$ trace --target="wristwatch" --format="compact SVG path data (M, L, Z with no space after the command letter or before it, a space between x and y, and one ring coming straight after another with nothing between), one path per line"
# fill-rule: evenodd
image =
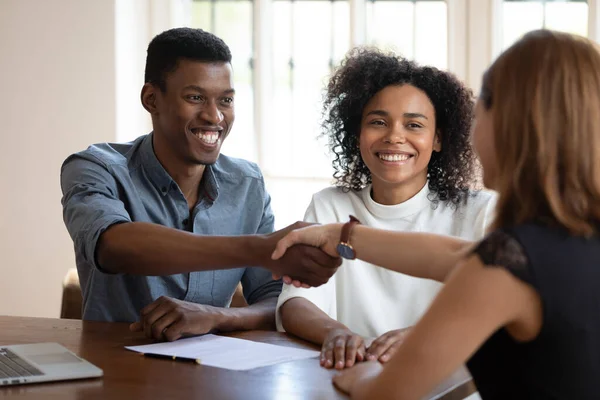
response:
M350 245L349 240L351 232L355 225L360 224L360 222L355 216L349 215L350 220L343 225L341 235L340 242L337 246L336 249L338 253L341 257L346 259L353 260L356 258L356 254L354 248Z

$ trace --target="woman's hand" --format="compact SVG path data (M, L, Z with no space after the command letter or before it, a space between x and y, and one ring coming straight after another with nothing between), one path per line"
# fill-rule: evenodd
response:
M320 365L326 368L331 368L342 369L346 367L351 367L357 362L364 361L366 349L364 340L362 336L358 335L347 329L333 329L328 334L323 343L321 352Z
M340 257L336 248L340 240L342 227L342 223L335 223L337 224L315 225L308 227L294 230L288 234L277 243L275 250L272 255L272 259L276 260L282 257L285 253L287 249L297 244L303 244L313 246L319 248L332 257Z
M386 333L374 340L368 348L365 357L367 361L373 361L377 360L382 363L388 362L398 349L404 340L410 329L411 328L405 328L403 329L393 330Z
M364 387L367 384L380 374L383 369L382 365L378 362L369 361L357 364L351 368L345 370L339 374L333 377L333 384L341 391L350 395L358 388Z

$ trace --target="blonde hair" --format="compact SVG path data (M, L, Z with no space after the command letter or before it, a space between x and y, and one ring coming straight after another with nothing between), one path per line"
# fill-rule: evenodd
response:
M481 97L484 106L492 112L497 170L495 188L499 193L496 218L494 228L519 224L532 221L542 221L563 226L572 234L588 236L594 234L600 221L600 53L597 46L588 39L568 34L544 30L530 32L503 53L484 75Z

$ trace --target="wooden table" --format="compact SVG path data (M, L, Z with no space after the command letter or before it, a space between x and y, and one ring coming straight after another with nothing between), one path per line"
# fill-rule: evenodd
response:
M317 359L297 361L246 371L234 371L168 360L145 358L136 353L125 350L124 345L137 345L150 343L141 334L129 332L127 324L54 319L0 316L0 345L46 342L57 342L104 370L104 377L94 379L0 387L0 397L15 396L26 398L95 399L218 399L342 399L347 398L333 387L330 379L336 372L319 367ZM462 399L475 391L470 378L465 369L460 369L428 398L449 400ZM234 334L229 336L280 345L312 349L318 349L310 344L277 332L254 331Z

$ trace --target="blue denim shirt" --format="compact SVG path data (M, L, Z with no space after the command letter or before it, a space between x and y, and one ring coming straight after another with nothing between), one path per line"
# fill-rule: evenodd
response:
M243 268L196 272L166 276L145 276L106 273L96 264L95 253L97 241L102 232L115 223L138 221L158 224L203 235L238 235L273 232L274 220L261 172L255 163L220 155L217 162L205 169L199 201L191 215L185 198L177 185L159 162L154 153L151 133L126 144L97 144L66 159L61 171L63 218L74 244L77 266L83 294L83 318L89 320L132 322L138 319L141 309L163 295L187 301L221 307L228 306L239 282L242 282L245 297L249 304L278 296L281 290L281 282L272 280L270 272L260 268Z

